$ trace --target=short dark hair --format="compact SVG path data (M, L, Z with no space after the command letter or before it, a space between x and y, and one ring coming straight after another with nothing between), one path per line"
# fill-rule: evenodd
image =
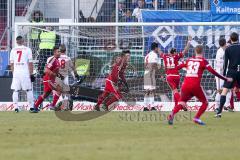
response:
M195 50L197 54L201 54L203 51L203 45L197 45L195 48Z
M54 46L53 48L53 52L54 51L59 49L59 46Z
M123 50L122 53L119 54L120 57L122 57L126 55L126 54L130 54L131 53L130 50Z
M234 33L231 33L230 37L231 41L235 42L239 40L239 36L236 32L232 32Z
M170 51L171 54L174 54L176 52L176 48L171 48Z
M130 50L123 50L122 53L126 54L130 54L131 53Z
M220 38L219 40L219 44L222 48L225 44L226 46L226 39L224 38Z
M23 40L23 37L21 36L17 36L16 38L16 42L17 41Z
M151 44L151 50L156 50L154 49L158 48L158 43L154 42Z

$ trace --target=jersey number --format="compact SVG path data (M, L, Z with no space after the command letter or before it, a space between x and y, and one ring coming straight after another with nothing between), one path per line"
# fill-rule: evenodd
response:
M200 62L196 62L190 61L188 62L188 66L187 73L190 74L197 74L200 66Z
M21 60L22 55L22 51L17 51L18 58L18 62L22 61Z
M174 58L172 57L166 59L167 61L167 67L170 68L174 68L175 66L174 62Z
M62 70L63 69L65 68L65 60L63 58L60 62L60 66Z

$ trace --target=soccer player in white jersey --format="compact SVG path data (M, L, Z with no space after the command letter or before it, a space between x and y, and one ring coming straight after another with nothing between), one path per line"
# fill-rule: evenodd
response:
M224 38L220 38L219 40L219 44L220 48L217 51L215 62L215 69L219 74L223 74L224 60L225 50L227 46L226 41ZM215 77L216 81L217 94L216 95L215 100L217 108L219 107L220 103L220 98L222 89L224 82L225 81L217 77ZM225 105L229 107L230 105L230 101L232 94L232 92L228 92L227 96L226 97L226 101Z
M149 111L149 105L151 106L151 110L156 110L156 108L154 106L154 99L155 93L154 93L156 89L156 82L155 73L157 69L158 65L158 54L159 50L158 45L156 42L153 42L151 45L151 52L148 53L145 57L144 63L145 67L144 78L144 88L145 92L144 101L144 106L145 104L143 111Z
M33 101L32 82L34 81L33 70L32 54L32 50L24 45L24 40L22 36L18 36L16 39L17 46L11 50L10 57L11 69L13 73L13 77L12 81L11 88L13 91L13 95L12 95L14 107L15 107L15 112L19 112L18 98L20 96L18 95L20 90L26 91L27 95L27 99L31 108L33 108Z
M79 80L79 75L78 75L76 70L71 59L71 58L66 55L66 47L63 43L62 45L60 45L59 49L61 53L61 55L59 59L58 59L60 63L60 67L59 72L63 77L64 75L64 83L68 85L69 83L69 74L70 72L74 79L75 80Z

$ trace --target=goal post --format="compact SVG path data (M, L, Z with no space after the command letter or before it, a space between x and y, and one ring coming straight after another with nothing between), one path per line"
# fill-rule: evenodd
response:
M40 31L49 31L43 27L50 26L54 29L54 32L60 36L61 40L67 47L67 53L75 62L75 66L80 74L85 74L88 78L84 81L83 85L100 89L104 87L104 80L110 69L111 65L111 59L125 49L131 50L131 61L127 73L127 79L130 86L130 90L133 96L139 101L143 101L144 92L143 87L144 61L144 57L150 49L150 44L154 41L159 42L162 52L167 53L171 47L175 47L179 53L183 50L187 42L187 37L190 36L193 38L190 49L183 59L183 60L194 55L194 47L198 44L202 44L204 47L205 56L214 68L214 61L217 50L219 46L218 41L221 36L228 40L231 32L236 31L238 32L240 28L240 22L156 22L144 23L141 22L137 23L15 23L14 41L16 36L21 35L26 38L26 45L32 46L30 35L32 30L36 29ZM156 101L166 101L171 100L172 94L170 89L166 82L164 75L165 75L162 62L162 67L158 70L157 79L157 88ZM214 76L208 73L204 73L202 81L202 84L207 96L210 101L214 101L214 94L216 90L215 80ZM40 80L34 84L35 96L41 94ZM35 59L35 67L39 61L37 55L39 51L38 46L35 46L33 51ZM181 82L185 74L184 71L181 71Z

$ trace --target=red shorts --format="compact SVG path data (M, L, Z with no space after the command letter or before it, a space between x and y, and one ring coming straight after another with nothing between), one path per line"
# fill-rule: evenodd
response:
M179 101L187 102L189 100L193 97L195 96L200 102L207 102L207 100L204 92L202 87L200 85L196 85L187 83L183 83L181 90L181 97Z
M177 76L167 75L166 79L168 84L172 90L177 89L179 88L180 78L180 76Z
M106 92L114 94L114 95L117 99L121 99L122 97L121 93L118 88L119 87L116 87L112 81L107 79L106 78L105 89Z
M45 93L48 92L52 92L53 88L53 86L55 82L48 80L44 80L43 83L44 87L44 91Z

